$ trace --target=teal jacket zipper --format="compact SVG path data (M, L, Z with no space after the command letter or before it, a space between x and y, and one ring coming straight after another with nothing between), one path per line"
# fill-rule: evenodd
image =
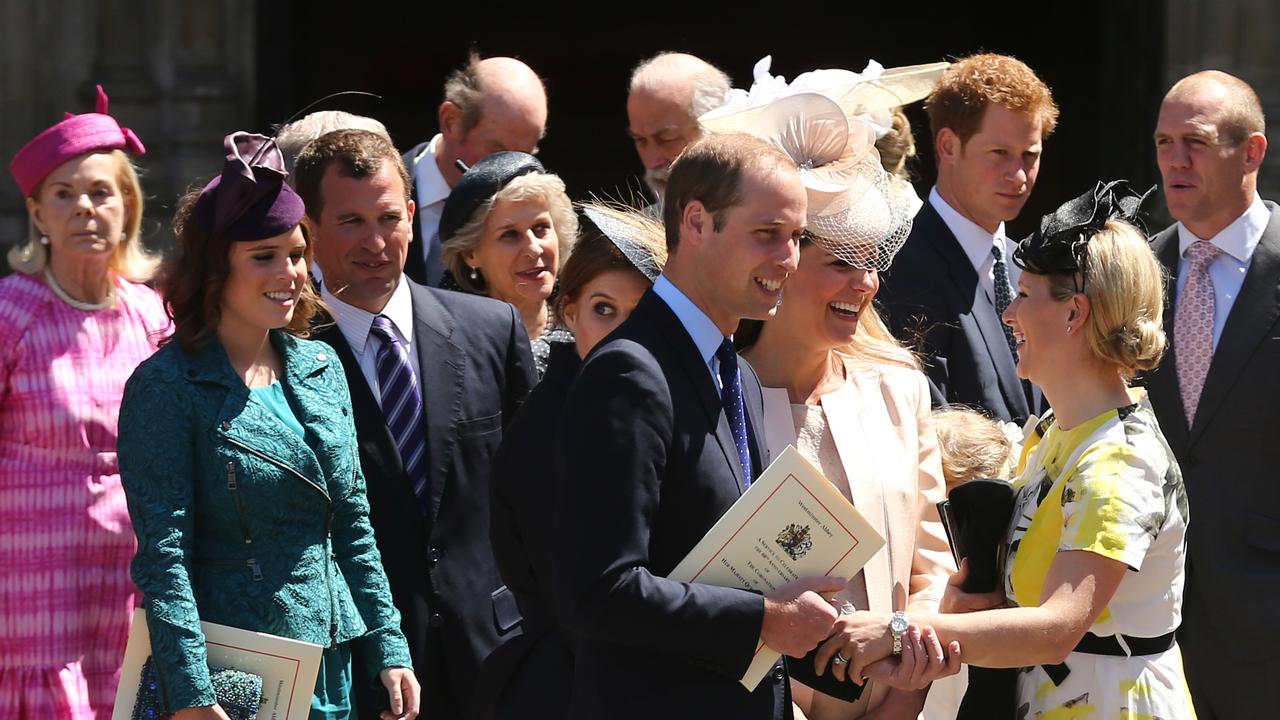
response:
M336 648L338 629L336 596L334 592L331 566L336 560L332 542L332 527L334 508L332 500L326 491L290 465L259 450L224 434L223 438L227 443L278 467L301 480L305 485L321 495L324 499L326 504L325 535L325 583L330 602L330 648ZM240 513L247 543L251 543L241 506L238 489L235 489L234 495L237 509ZM263 575L255 559L250 558L247 562L254 574L254 580L261 580ZM229 462L229 483L234 485L234 465Z

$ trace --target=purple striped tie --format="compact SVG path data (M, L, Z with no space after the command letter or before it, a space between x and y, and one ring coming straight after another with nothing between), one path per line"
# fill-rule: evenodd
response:
M405 471L421 507L426 510L429 500L426 467L426 447L422 395L409 355L409 349L396 334L389 319L382 314L374 318L371 331L382 341L377 353L376 364L382 409L389 429L397 445Z

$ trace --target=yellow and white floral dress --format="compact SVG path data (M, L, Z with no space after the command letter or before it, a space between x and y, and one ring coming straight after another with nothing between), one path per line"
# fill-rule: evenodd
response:
M1185 535L1188 518L1187 501L1180 471L1146 400L1135 390L1135 404L1109 411L1066 431L1049 417L1039 423L1024 448L1004 566L1005 593L1012 605L1038 606L1048 570L1058 552L1083 550L1122 562L1129 568L1109 603L1089 631L1095 635L1156 638L1176 630L1180 622L1184 583ZM1180 720L1195 717L1177 644L1153 655L1127 657L1072 652L1065 663L1070 673L1057 684L1042 665L1019 670L1017 718L1029 720L1123 719Z

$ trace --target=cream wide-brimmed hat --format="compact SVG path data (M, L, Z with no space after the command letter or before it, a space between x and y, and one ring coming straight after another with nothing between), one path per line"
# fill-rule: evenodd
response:
M910 231L916 197L912 186L884 171L874 141L888 129L877 123L875 114L925 97L936 84L947 63L885 70L873 61L862 75L844 70L818 70L802 74L791 83L768 74L769 56L755 65L756 80L750 91L731 90L725 105L698 118L707 132L743 132L765 139L784 151L798 166L808 194L808 230L814 241L837 257L859 268L886 270Z

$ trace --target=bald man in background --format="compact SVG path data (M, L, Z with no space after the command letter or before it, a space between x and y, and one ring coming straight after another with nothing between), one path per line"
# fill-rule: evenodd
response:
M640 63L632 73L627 101L628 131L645 170L644 181L654 195L656 205L660 205L665 193L669 168L679 154L702 134L697 117L721 106L731 86L730 78L721 70L701 59L684 53L663 52Z
M455 164L460 160L468 167L494 152L509 150L533 153L544 134L547 116L547 103L544 83L525 63L510 57L481 58L472 52L466 64L448 76L444 88L444 99L438 110L438 133L429 141L420 143L402 156L412 182L411 195L417 206L414 222L414 243L409 252L404 271L414 281L433 287L438 286L444 271L438 225L445 201L463 173Z
M1274 439L1280 416L1280 207L1258 195L1258 175L1267 151L1264 112L1257 93L1241 79L1220 71L1203 71L1177 81L1163 100L1153 138L1167 207L1176 223L1153 237L1151 246L1170 275L1164 320L1170 348L1160 366L1144 380L1160 425L1183 473L1189 505L1185 591L1178 639L1198 719L1215 720L1274 717L1280 705L1280 619L1275 609L1280 593L1280 446Z

